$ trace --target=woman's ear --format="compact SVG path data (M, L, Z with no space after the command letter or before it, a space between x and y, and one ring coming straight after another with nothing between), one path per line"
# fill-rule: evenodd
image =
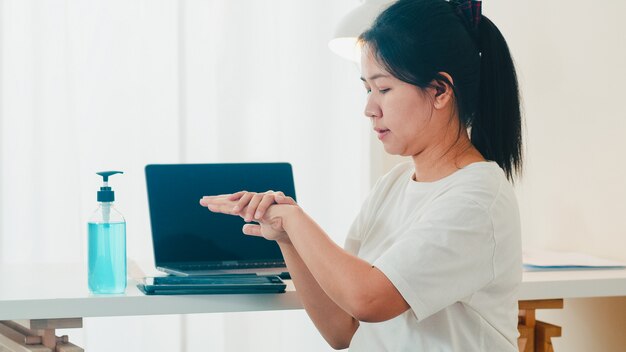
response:
M439 72L439 75L447 79L449 81L447 82L443 79L434 79L431 86L435 89L434 104L435 109L442 109L449 104L453 102L454 93L452 89L453 81L452 77L448 73L444 72Z

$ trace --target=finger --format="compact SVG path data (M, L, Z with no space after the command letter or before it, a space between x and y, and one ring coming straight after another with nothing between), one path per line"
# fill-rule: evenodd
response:
M253 192L246 192L239 200L235 206L232 210L236 213L238 214L242 214L241 210L245 208L249 203L255 193Z
M210 203L215 201L220 196L203 196L200 200L200 204L203 206L207 206Z
M232 204L218 204L210 203L205 206L212 212L221 213L231 215L237 215L239 214L233 212L232 209Z
M297 204L293 198L285 196L283 192L276 192L274 197L277 204L286 204L295 205Z
M249 222L253 220L255 212L256 212L259 204L263 198L265 194L255 194L248 205L248 209L246 210L244 219Z
M247 191L243 190L245 191L240 191L229 195L228 198L230 200L239 200L243 195L247 193Z
M262 234L260 225L249 224L245 224L242 229L243 233L247 235L263 237Z
M254 216L255 219L262 219L265 214L265 213L269 207L273 204L275 204L275 195L272 193L268 193L270 194L265 194L258 207Z
M219 195L206 195L201 198L204 199L211 199L222 198L226 198L231 196L234 194L221 194Z
M231 195L226 195L205 196L203 196L200 200L200 204L204 206L208 206L207 205L212 203L214 204L223 203L226 201L228 201L227 197Z

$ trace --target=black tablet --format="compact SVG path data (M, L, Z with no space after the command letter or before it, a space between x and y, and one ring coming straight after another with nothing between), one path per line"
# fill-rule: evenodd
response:
M148 277L136 286L147 295L169 295L192 294L243 294L272 293L281 293L285 292L286 284L277 276L261 276L253 274L237 274L235 275L218 275L204 276L182 277L175 276L155 277Z

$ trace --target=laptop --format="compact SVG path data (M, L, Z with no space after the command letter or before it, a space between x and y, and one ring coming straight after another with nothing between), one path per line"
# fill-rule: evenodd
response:
M291 165L287 163L221 163L219 164L157 164L147 165L145 169L155 265L157 269L170 274L179 276L233 274L281 275L281 277L288 277L284 260L277 243L262 238L243 234L242 229L245 222L241 217L212 212L198 203L204 195L216 195L233 193L243 190L258 192L264 192L269 190L282 191L285 195L296 199Z

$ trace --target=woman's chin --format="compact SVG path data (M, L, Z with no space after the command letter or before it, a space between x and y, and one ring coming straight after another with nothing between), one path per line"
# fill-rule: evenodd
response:
M383 144L384 149L387 154L394 155L402 156L402 151L399 150L391 145L387 144Z

